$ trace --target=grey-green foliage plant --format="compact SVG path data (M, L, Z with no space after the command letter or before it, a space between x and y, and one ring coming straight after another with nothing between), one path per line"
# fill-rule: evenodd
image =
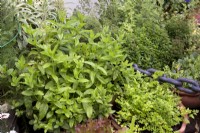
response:
M64 18L61 16L66 16L66 13L64 7L64 1L62 0L30 0L26 1L22 0L16 0L12 2L15 4L15 15L20 23L23 24L30 24L33 28L41 26L42 22L48 19L55 20L59 20L60 18ZM20 37L18 37L17 43L20 50L27 48L26 35L23 30L20 33Z
M43 129L46 131L55 131L61 128L68 129L72 129L77 124L88 119L106 116L112 113L110 101L111 101L113 92L120 91L122 82L127 82L121 73L126 73L126 69L127 63L124 62L125 57L121 48L120 41L122 37L119 37L118 40L113 39L106 28L99 34L94 34L94 32L90 30L83 30L83 19L79 14L79 18L72 18L66 21L66 23L60 23L53 21L45 21L41 27L34 29L29 25L22 26L24 30L28 35L28 41L32 48L28 56L27 57L21 56L16 63L16 68L12 73L11 85L15 88L14 94L17 94L16 98L13 102L14 107L16 108L17 114L26 113L27 117L31 119L30 123L34 125L34 129ZM129 68L132 64L128 64ZM101 40L94 40L97 38Z

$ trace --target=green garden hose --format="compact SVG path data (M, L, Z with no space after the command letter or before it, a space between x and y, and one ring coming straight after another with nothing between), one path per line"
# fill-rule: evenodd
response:
M16 39L20 32L21 32L21 28L19 22L18 23L18 28L17 32L14 37L7 42L1 45L0 44L0 48L2 48L6 46L11 43L14 39Z

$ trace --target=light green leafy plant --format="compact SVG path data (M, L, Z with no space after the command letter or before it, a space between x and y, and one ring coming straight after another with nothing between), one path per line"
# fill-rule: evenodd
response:
M119 121L123 123L123 121L125 126L129 125L128 126L131 128L127 131L130 132L135 132L150 131L154 133L172 133L173 131L172 127L176 125L178 123L183 120L183 118L184 114L191 113L191 111L189 110L179 110L178 108L179 98L173 94L173 92L168 89L170 87L166 84L160 85L158 81L153 81L152 79L146 78L147 83L141 84L140 85L141 77L141 76L138 72L138 76L133 82L133 83L125 86L124 92L121 96L117 101L121 106L122 108L118 113L120 117L119 116Z
M79 19L73 18L64 23L58 23L54 21L45 21L41 27L34 29L27 25L23 27L24 31L29 35L28 40L29 44L32 46L32 50L27 57L21 56L16 63L16 68L12 73L11 85L17 89L13 92L17 94L17 99L12 102L19 116L23 111L31 119L30 123L34 125L34 129L45 129L45 132L60 130L60 128L71 129L77 124L88 119L107 116L112 113L111 106L112 94L116 91L122 90L120 85L126 82L121 73L125 73L127 63L123 64L125 57L120 45L120 38L117 40L113 39L106 28L100 34L94 34L93 31L87 30L83 30L84 25L82 16L79 13ZM99 38L97 41L94 39Z

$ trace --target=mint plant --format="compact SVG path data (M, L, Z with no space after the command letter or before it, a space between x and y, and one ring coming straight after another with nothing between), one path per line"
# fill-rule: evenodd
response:
M30 124L33 124L35 130L43 128L45 132L50 131L59 131L61 129L73 130L75 125L88 119L103 117L108 117L109 114L113 113L110 102L114 93L119 92L122 88L123 81L126 82L122 73L126 73L127 64L131 68L131 64L124 62L125 58L120 43L122 37L120 35L117 40L113 39L109 33L108 28L104 28L103 32L95 34L92 30L83 30L84 22L83 24L84 17L79 14L78 18L74 17L66 21L66 23L61 23L50 20L44 22L40 28L33 28L29 25L24 25L23 29L28 35L28 42L32 48L29 54L25 56L22 55L15 64L16 67L11 74L11 84L15 89L13 93L17 95L15 100L13 100L13 105L16 109L18 115L25 113L30 120L31 118Z

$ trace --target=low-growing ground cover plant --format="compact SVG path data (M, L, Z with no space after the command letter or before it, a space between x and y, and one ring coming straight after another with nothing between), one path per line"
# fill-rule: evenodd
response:
M172 127L176 125L181 121L184 119L181 117L177 117L177 114L183 113L181 114L187 113L188 111L178 110L178 106L177 104L179 100L179 98L175 96L171 90L170 90L168 85L159 85L159 81L152 81L148 79L145 81L150 83L141 84L137 80L142 80L139 75L139 77L134 80L132 85L128 85L124 86L126 87L125 91L122 95L117 101L121 106L122 108L118 113L120 117L119 116L119 121L123 123L123 125L127 125L131 127L129 130L133 132L139 132L150 131L154 133L163 133L167 132L168 133L173 132L173 131ZM138 85L138 88L134 87Z

